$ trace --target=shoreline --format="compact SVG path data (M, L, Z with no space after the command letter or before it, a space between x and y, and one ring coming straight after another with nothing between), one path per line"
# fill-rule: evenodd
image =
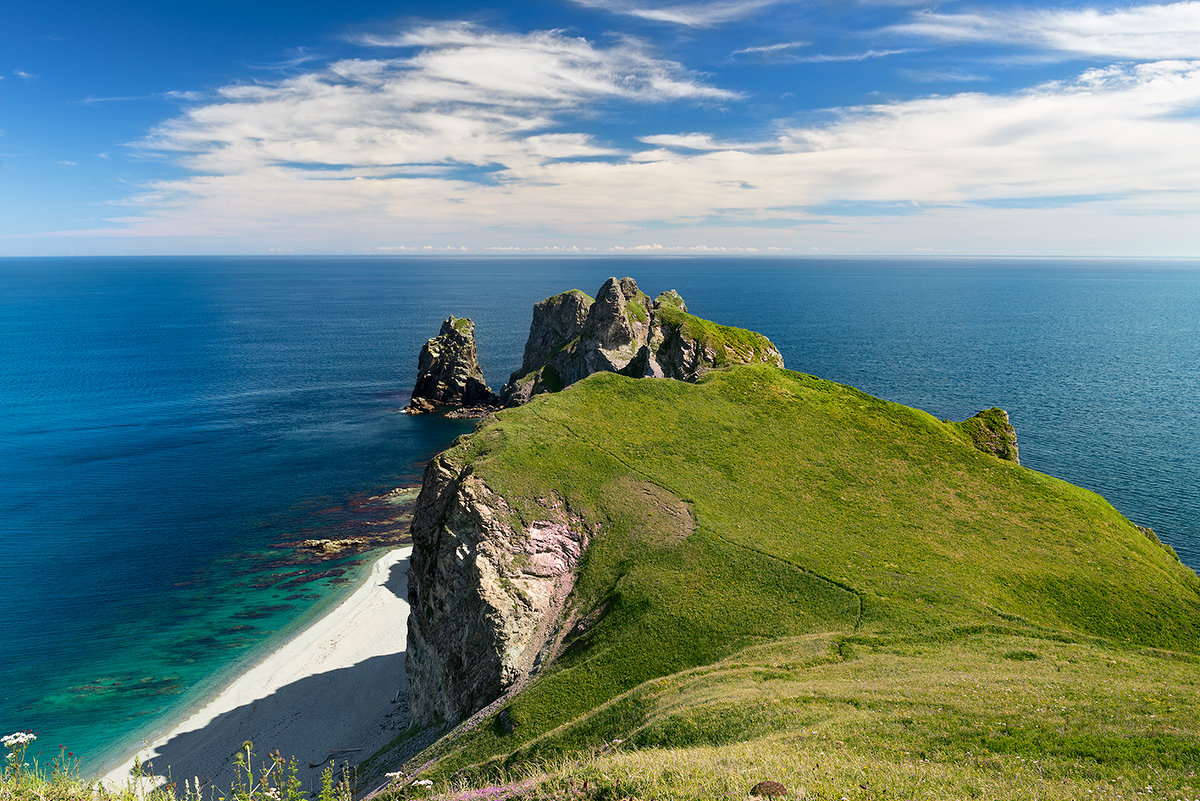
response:
M127 784L135 758L152 767L152 784L166 783L168 771L172 781L199 779L202 785L227 790L234 775L233 760L245 740L253 740L256 766L277 748L285 758L294 756L305 788L311 788L330 759L360 764L402 731L407 719L407 682L404 665L407 614L407 571L411 545L384 553L372 565L366 579L349 597L227 683L218 693L193 710L161 736L125 756L116 767L103 773L102 781L111 788Z

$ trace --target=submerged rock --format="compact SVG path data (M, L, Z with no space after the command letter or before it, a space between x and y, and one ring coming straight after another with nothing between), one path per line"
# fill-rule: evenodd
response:
M366 549L370 544L366 538L346 538L344 539L309 539L303 541L302 546L307 549L326 555L339 553L347 549Z
M443 322L439 334L426 342L420 353L418 363L418 376L407 413L416 414L432 411L441 406L487 406L496 403L496 397L485 383L478 358L474 335L474 323L469 319L450 316Z

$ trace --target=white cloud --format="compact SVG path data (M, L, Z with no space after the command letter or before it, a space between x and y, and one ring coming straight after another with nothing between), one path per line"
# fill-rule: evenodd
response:
M781 127L760 141L736 143L710 131L660 129L637 138L646 148L628 153L574 127L614 103L733 102L733 96L631 41L604 47L559 33L501 34L467 26L428 27L377 44L412 49L401 57L347 60L281 81L231 86L155 131L146 144L178 158L201 174L147 185L105 235L177 241L286 244L300 251L422 247L509 249L591 247L604 252L652 241L667 247L826 248L848 252L902 252L928 246L971 252L1087 252L1096 247L1153 247L1161 251L1200 250L1200 225L1200 119L1200 61L1166 61L1089 70L1076 78L1010 94L971 92L828 110L831 123Z
M552 31L521 35L495 33L464 25L423 28L393 39L373 41L375 45L418 47L417 53L402 58L348 59L283 81L229 86L219 90L219 102L197 106L156 129L143 144L147 149L179 153L190 168L214 174L236 173L268 165L305 165L323 170L339 166L430 165L514 166L556 158L590 158L614 153L585 133L561 129L560 119L598 102L664 103L677 100L728 101L737 95L702 82L673 62L654 58L643 44L627 41L605 48Z
M573 0L577 4L606 11L635 17L650 21L668 23L697 28L710 27L751 16L784 0L709 0L705 2L683 3L666 3L642 2L638 0Z
M22 70L18 69L11 72L14 76L18 77L27 82L34 80L37 76L35 74Z
M1057 52L1107 58L1150 60L1200 58L1200 2L1190 0L1183 2L1134 6L1106 12L1094 9L1068 10L1047 10L1029 9L956 13L921 12L911 22L893 27L892 31L950 42L987 42L1020 44Z
M919 70L904 68L897 71L902 75L911 80L922 83L936 83L940 82L959 83L986 82L992 80L988 75L957 69L941 69Z

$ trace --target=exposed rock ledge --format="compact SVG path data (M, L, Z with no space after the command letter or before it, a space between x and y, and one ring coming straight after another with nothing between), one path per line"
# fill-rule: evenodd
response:
M543 501L544 516L527 523L469 469L461 470L442 454L428 465L413 521L414 548L408 573L409 616L406 667L409 678L411 722L423 725L461 720L530 676L560 639L563 606L574 585L576 565L587 545L591 533L558 502Z

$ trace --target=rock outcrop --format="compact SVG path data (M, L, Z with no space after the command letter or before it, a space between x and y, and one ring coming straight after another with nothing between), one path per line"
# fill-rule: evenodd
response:
M543 300L535 309L522 367L512 375L500 394L502 404L520 405L536 394L557 391L593 373L605 371L637 377L664 377L693 382L709 371L734 364L763 363L783 368L782 355L766 337L750 331L719 325L689 314L682 298L673 289L652 300L639 289L633 278L608 278L593 302L577 290Z
M967 435L974 446L980 450L1006 460L1019 464L1019 451L1015 429L1011 424L1006 410L994 407L980 412L967 420L957 424Z
M487 406L495 404L496 397L485 383L478 358L474 335L474 323L469 319L450 316L443 322L439 334L426 342L420 353L418 363L418 376L412 395L412 401L405 411L411 414L429 412L443 406Z
M534 306L532 319L521 366L513 375L520 375L535 369L548 362L565 343L570 343L579 338L588 319L594 300L580 290L571 290L545 299Z
M547 501L538 519L526 522L470 470L461 470L443 454L428 465L412 526L414 546L408 576L409 616L406 663L410 692L410 721L421 725L459 721L520 684L546 659L562 635L564 604L574 585L576 565L586 546L591 533L561 505Z

